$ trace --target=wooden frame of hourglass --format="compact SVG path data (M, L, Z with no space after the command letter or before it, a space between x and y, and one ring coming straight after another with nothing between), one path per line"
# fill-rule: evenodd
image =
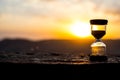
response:
M91 29L91 33L94 38L96 39L95 42L94 41L91 45L91 49L90 60L93 61L106 61L107 60L106 49L106 44L103 43L102 40L101 40L106 33L106 26L108 22L108 20L104 19L94 19L90 20Z

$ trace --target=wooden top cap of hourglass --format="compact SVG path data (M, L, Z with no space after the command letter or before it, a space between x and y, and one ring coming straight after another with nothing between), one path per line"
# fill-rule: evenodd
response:
M108 20L104 19L91 19L90 22L90 24L101 25L106 25L108 22Z

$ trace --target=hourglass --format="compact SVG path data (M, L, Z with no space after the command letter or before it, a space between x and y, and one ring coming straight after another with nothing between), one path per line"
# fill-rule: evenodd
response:
M94 38L96 39L94 43L91 44L91 49L90 60L93 61L107 61L106 48L106 44L102 42L101 38L106 34L106 26L108 22L108 20L104 19L93 19L91 20L90 21L91 29L91 33Z

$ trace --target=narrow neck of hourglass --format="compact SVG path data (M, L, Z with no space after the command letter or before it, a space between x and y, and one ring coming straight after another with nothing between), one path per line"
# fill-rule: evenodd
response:
M96 39L95 43L96 42L102 42L102 40L100 39Z

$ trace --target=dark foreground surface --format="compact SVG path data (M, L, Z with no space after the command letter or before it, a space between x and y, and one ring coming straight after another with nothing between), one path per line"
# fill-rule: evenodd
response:
M69 80L67 79L74 80L78 80L79 78L79 80L83 79L81 80L88 79L96 79L100 78L104 79L105 77L110 78L119 79L120 77L119 75L120 71L120 63L99 63L83 64L45 64L29 63L0 63L0 71L4 77L5 75L6 77L3 78L7 78L7 74L8 75L12 77L13 78L18 77L23 79L24 78L25 80L26 76L28 78L34 78L42 80L47 79L54 79L58 80L60 79L65 80L65 79Z

